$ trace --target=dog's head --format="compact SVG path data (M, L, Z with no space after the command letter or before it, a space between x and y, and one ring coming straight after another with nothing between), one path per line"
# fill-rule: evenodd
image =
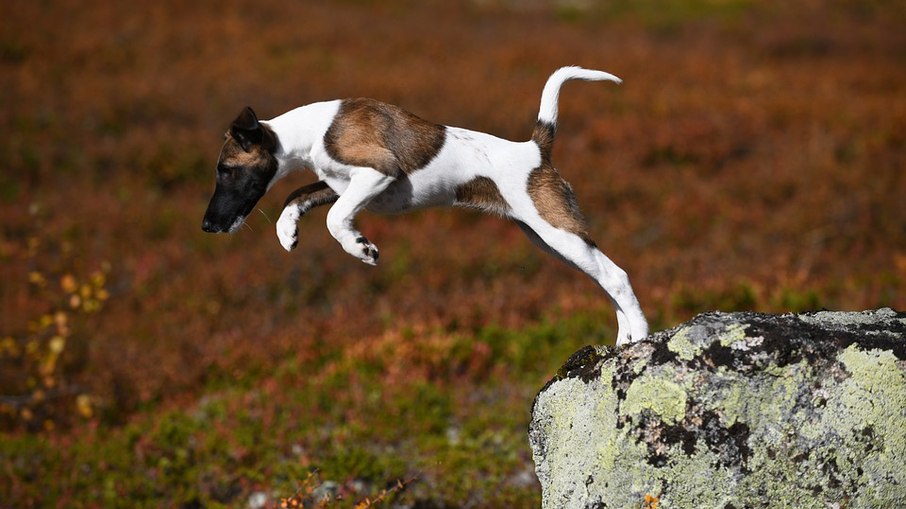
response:
M259 200L266 192L278 169L278 163L274 153L277 147L277 139L274 132L260 122L251 108L247 107L236 118L225 135L225 139L216 168L216 187L205 214L202 226L203 231L215 233L232 232L238 229Z

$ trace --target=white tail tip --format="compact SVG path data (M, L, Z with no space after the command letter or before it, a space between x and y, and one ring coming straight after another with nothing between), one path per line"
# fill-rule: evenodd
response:
M552 124L556 124L558 112L558 106L559 92L561 87L566 81L576 79L590 81L611 81L618 84L623 82L620 78L612 74L602 71L586 69L576 66L567 66L556 70L548 79L542 91L541 101L538 118L539 122L544 122Z

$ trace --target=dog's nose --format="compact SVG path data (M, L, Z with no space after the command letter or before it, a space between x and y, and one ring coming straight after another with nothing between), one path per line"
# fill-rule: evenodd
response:
M202 230L206 232L213 232L216 230L215 229L212 223L208 219L204 219L203 222L202 226Z

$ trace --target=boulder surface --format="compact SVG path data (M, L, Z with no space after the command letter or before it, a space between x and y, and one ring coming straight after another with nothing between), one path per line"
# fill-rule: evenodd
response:
M832 508L906 507L906 315L887 308L873 311L771 315L752 313L705 313L673 329L654 334L646 341L618 348L588 346L574 354L535 398L529 434L537 475L542 486L543 508Z

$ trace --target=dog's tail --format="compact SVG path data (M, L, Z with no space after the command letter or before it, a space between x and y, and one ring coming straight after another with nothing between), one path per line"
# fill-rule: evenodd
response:
M621 79L614 75L601 71L585 69L577 66L568 66L556 70L548 79L542 91L540 108L537 122L532 135L532 139L539 147L544 158L549 158L555 134L558 112L558 99L561 86L568 80L579 79L589 81L601 81L606 80L621 83Z

